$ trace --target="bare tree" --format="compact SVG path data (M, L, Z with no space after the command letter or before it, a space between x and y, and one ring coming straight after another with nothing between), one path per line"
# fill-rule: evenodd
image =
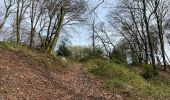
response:
M20 40L21 33L20 32L21 24L24 18L25 18L25 14L27 10L30 5L30 1L28 0L29 1L21 0L16 0L16 31L17 43L20 43L21 38Z
M30 39L29 45L32 49L34 42L34 38L36 34L36 28L38 27L39 30L43 30L40 28L44 28L44 23L41 22L44 21L40 19L43 18L45 12L45 8L43 7L45 3L44 1L31 0L30 13L30 23L31 21L30 25L31 23ZM42 24L42 27L37 25ZM40 39L41 37L39 33Z
M59 11L58 9L59 12L56 13L58 13L57 18L57 20L55 20L56 25L54 25L54 28L50 37L50 41L48 43L47 47L47 51L50 53L52 53L55 47L59 37L62 29L64 25L70 25L78 22L82 20L81 18L82 16L80 15L84 14L84 13L86 10L86 2L84 1L80 1L74 0L68 1L67 0L59 2L59 9L58 7ZM48 37L48 34L47 35Z
M168 10L168 5L166 4L168 4L167 0L155 0L155 2L151 4L156 8L156 11L154 12L157 24L158 34L159 39L161 48L161 55L163 59L164 69L165 72L166 70L166 65L167 67L165 54L164 41L164 31L165 33L164 26L164 22L162 21L166 21L165 18L167 13L169 9Z
M1 24L0 22L0 31L2 29L4 25L7 20L7 19L12 12L13 11L13 7L15 3L15 1L13 0L4 0L5 10L4 18L3 19Z

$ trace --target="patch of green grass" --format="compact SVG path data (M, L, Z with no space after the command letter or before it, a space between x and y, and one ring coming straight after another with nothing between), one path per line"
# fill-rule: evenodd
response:
M16 51L20 51L22 53L32 54L33 52L32 53L33 50L28 47L28 46L23 44L19 44L15 42L0 42L0 48L8 49L11 50Z
M170 80L161 78L162 77L156 77L151 80L145 80L142 76L135 72L130 69L131 68L126 67L123 65L111 63L110 61L101 59L91 59L84 63L84 65L88 70L90 72L106 80L106 87L111 90L113 90L117 89L123 92L123 93L125 92L130 94L129 99L137 99L137 97L145 97L149 98L149 100L155 99L159 99L166 100L170 98Z

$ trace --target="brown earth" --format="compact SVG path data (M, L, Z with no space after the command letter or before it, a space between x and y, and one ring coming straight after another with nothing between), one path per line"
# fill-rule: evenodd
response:
M18 51L17 52L15 51L7 50L0 48L0 100L123 100L123 97L116 92L110 92L104 89L104 82L96 77L92 75L87 73L83 68L81 64L74 64L70 65L71 69L65 72L64 72L53 69L53 70L49 69L45 64L42 64L38 63L34 57L27 56ZM60 65L56 65L57 68Z

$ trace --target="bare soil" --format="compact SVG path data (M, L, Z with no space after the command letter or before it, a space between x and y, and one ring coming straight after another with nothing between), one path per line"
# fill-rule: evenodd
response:
M48 67L35 61L34 57L25 56L19 52L8 50L7 50L0 48L0 100L123 100L123 97L116 92L111 92L107 90L105 90L103 81L92 75L87 73L83 68L81 64L74 64L70 65L70 70L66 71L67 72L61 71L48 69ZM57 68L60 65L56 65Z

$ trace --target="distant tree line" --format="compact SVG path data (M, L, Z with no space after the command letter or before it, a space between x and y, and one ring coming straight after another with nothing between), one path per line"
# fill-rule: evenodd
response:
M169 59L166 52L165 51L165 41L170 39L165 37L169 34L170 20L169 13L170 15L170 10L169 6L170 2L169 0L120 0L117 7L116 7L114 11L110 11L109 16L109 22L112 27L122 36L124 37L122 43L128 52L130 52L131 56L131 57L135 58L138 63L143 64L152 64L154 71L156 71L156 65L160 65L163 64L163 69L165 72L169 62L170 64Z
M170 16L169 18L170 10L170 6L169 8L170 1L168 0L119 0L116 7L111 5L106 9L108 9L107 22L102 21L96 13L94 9L93 13L94 12L90 22L91 24L91 31L92 29L91 36L92 46L95 51L95 47L99 46L103 48L105 51L105 53L109 59L114 59L116 54L124 55L124 56L127 62L130 58L132 64L138 64L143 65L151 64L153 68L153 69L155 73L157 69L157 65L163 66L162 68L165 72L167 68L167 67L170 63L167 52L165 50L165 43L170 43L169 41L170 39L170 33L169 35L170 29ZM117 37L121 37L119 42L115 43L115 41Z

